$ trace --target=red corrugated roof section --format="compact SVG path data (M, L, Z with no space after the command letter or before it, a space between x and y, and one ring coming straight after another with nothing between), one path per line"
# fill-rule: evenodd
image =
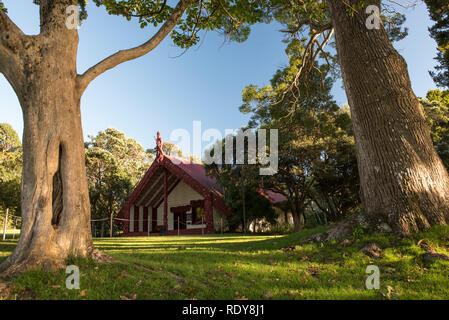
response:
M187 160L169 156L165 155L170 161L178 166L204 186L210 189L214 189L222 193L222 189L219 185L214 177L207 176L205 168L202 164L192 163ZM283 195L270 190L261 189L263 193L267 196L271 203L279 203L285 201L287 198Z
M214 189L222 193L222 189L217 182L215 178L207 176L205 168L202 164L194 163L187 160L165 155L171 162L179 167L204 186L209 189Z
M131 194L120 211L117 217L122 217L124 213L124 209L138 196L145 184L147 184L154 173L160 166L169 168L167 161L180 169L193 179L194 179L195 183L210 191L214 194L214 205L224 213L229 216L231 212L227 207L223 197L223 192L221 188L214 177L207 176L205 168L202 164L194 163L187 160L165 155L164 161L153 163L145 175ZM260 193L268 199L273 204L281 202L286 200L285 196L281 194L268 190L260 189Z

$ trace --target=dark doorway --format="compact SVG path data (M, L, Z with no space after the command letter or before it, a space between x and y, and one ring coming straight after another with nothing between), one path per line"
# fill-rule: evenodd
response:
M179 222L179 230L186 229L186 219L187 215L186 212L181 212L183 213L174 213L174 218L173 222L174 224L173 228L174 230L178 230L178 220Z

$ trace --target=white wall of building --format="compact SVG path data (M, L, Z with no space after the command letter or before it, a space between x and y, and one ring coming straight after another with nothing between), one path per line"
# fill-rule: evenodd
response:
M197 192L184 182L180 181L176 187L172 191L168 196L168 230L173 230L173 213L169 211L171 207L175 207L189 205L192 200L203 200L204 198ZM158 219L157 226L163 226L164 203L163 201L157 209L157 221Z

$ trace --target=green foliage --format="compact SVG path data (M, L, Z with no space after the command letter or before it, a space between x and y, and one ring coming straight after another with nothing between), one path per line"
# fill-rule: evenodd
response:
M250 2L247 0L202 0L200 1L194 1L187 9L185 14L171 34L172 41L177 46L183 49L187 49L199 43L200 39L199 32L218 31L222 32L229 40L238 41L240 42L246 40L249 35L249 25L262 21L269 20L268 9L264 0L255 0ZM141 27L153 26L155 27L165 22L173 11L175 9L165 0L94 0L93 2L98 6L104 6L109 14L122 16L129 20L133 18L137 18Z
M408 34L408 28L403 28L403 24L405 23L406 19L405 15L398 12L394 12L386 15L382 14L381 17L386 31L388 35L391 42L399 41L405 38Z
M162 146L162 149L164 153L170 156L175 156L182 157L182 150L176 145L172 143L168 142L164 142Z
M112 128L109 128L104 131L99 132L95 137L89 136L90 141L86 143L86 165L90 199L91 205L92 219L99 219L108 218L112 214L117 214L129 194L149 167L153 156L145 152L143 147L133 139L126 137L124 133ZM100 226L103 234L108 230L109 220L98 224L94 224L95 228Z
M447 169L449 169L449 90L441 91L437 89L428 91L426 98L420 100L424 110L425 115L430 127L432 139L437 152L442 160Z
M435 83L441 87L449 88L449 4L444 0L425 0L431 18L435 23L429 30L431 36L437 43L438 52L436 58L438 64L435 68L435 71L431 71L430 73Z
M352 238L355 240L360 240L367 232L367 228L361 225L357 225L352 231Z
M0 10L6 13L7 13L7 10L4 6L3 2L0 0Z
M11 214L20 215L21 187L22 161L22 146L18 135L10 125L5 123L0 123L0 211L4 211L8 207Z
M277 71L271 80L270 85L262 87L248 86L243 90L241 112L251 115L249 127L270 129L278 129L279 141L279 170L276 175L263 177L264 187L286 195L296 224L305 219L307 209L320 211L324 217L320 220L324 225L328 221L335 221L355 211L359 205L357 168L351 122L348 108L339 108L332 99L330 92L332 81L327 75L329 71L328 66L319 66L309 73L307 80L300 83L295 91L288 90L295 78L301 65L304 48L303 42L293 38L285 49L290 61L288 66Z
M244 225L247 229L251 221L264 219L270 224L274 225L277 216L269 200L260 194L260 179L254 169L249 165L240 165L235 163L233 164L225 164L218 166L215 164L206 164L205 167L208 174L215 177L224 191L225 201L234 214L227 219L231 232L236 230Z

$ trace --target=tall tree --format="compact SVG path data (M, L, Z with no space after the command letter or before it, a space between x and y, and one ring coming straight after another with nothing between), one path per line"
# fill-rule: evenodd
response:
M22 168L22 146L18 136L14 129L8 124L4 123L0 123L0 210L4 211L7 207L13 215L20 215L20 201L21 195L20 191Z
M420 104L412 89L405 60L393 47L382 24L376 29L367 30L366 24L369 17L365 10L350 14L346 5L340 1L329 1L329 11L336 36L336 46L346 91L351 111L356 143L357 157L362 190L362 201L371 226L391 229L400 234L406 234L425 229L434 224L447 224L449 220L449 179L447 171L434 149L427 124ZM367 4L381 7L380 1L369 0ZM351 6L357 5L358 1L352 0L348 1Z
M425 99L421 99L425 115L431 129L431 134L434 145L446 168L449 169L449 90L441 91L437 89L428 91Z
M101 236L104 236L105 229L110 227L110 216L116 214L134 187L140 180L143 175L149 167L154 157L152 154L145 152L143 147L138 142L131 138L126 137L124 133L114 128L109 128L104 131L100 131L95 137L90 136L88 142L86 142L86 164L90 201L91 205L92 219L101 219Z
M251 114L250 126L267 129L279 129L279 134L278 148L279 158L278 172L271 176L266 176L261 179L264 187L285 195L294 221L295 231L300 231L306 219L306 210L313 200L320 205L323 199L328 202L320 206L324 210L329 209L329 216L346 211L342 204L345 199L349 201L341 177L351 174L354 178L351 182L357 185L357 176L349 169L347 173L339 172L339 167L345 162L336 155L344 156L339 149L344 149L347 157L351 158L351 152L353 148L353 138L348 135L351 130L351 122L348 112L339 108L332 99L330 92L332 85L332 80L328 77L329 69L327 65L322 65L311 71L306 81L300 84L298 92L285 92L285 88L293 81L302 63L302 59L305 49L302 42L292 38L287 47L286 52L289 58L289 65L277 71L271 80L270 85L263 87L247 86L243 92L243 99L244 103L240 108L241 112ZM347 167L357 164L353 156ZM327 179L334 179L325 186ZM330 191L332 182L334 189ZM332 207L334 200L337 205ZM358 197L351 197L352 201ZM356 200L353 204L358 205Z
M208 175L215 177L224 192L224 198L228 206L233 211L233 215L228 220L229 230L234 231L241 226L243 231L247 231L250 223L259 220L264 220L270 223L275 223L276 214L271 203L261 192L261 182L258 167L247 163L241 164L237 164L237 154L241 151L245 159L248 159L248 139L244 137L244 150L236 150L237 138L233 135L228 135L224 140L214 142L222 145L222 164L215 163L205 164L205 168ZM233 152L232 163L225 162L226 156L226 143L232 143L233 147ZM216 150L212 147L205 151L206 156L213 155ZM253 231L256 231L256 226Z
M412 90L405 60L394 48L381 18L381 0L362 0L294 1L287 3L273 0L277 8L278 20L286 24L290 33L307 38L303 62L292 87L297 87L316 65L318 58L326 59L330 55L322 50L335 34L335 47L346 93L351 110L361 187L361 198L366 213L364 219L374 229L393 231L398 234L406 234L425 229L434 224L447 224L449 220L449 176L440 158L434 150L429 130L419 101Z
M3 5L0 11L0 71L10 83L18 97L23 113L24 122L23 143L23 162L22 213L23 221L20 239L14 251L0 267L7 274L31 268L51 269L62 266L66 257L72 253L89 257L94 250L90 230L90 211L80 110L81 96L91 82L101 74L124 62L141 57L154 49L170 34L175 45L185 49L197 43L199 39L198 33L202 30L222 30L228 37L237 41L243 41L248 35L247 23L257 22L265 16L264 0L255 0L249 6L246 0L231 1L227 0L200 1L180 0L173 6L166 1L156 0L121 1L117 0L93 0L97 6L104 6L108 13L123 16L129 20L137 16L142 27L149 25L159 28L148 41L137 47L120 51L108 57L81 74L77 73L76 63L78 42L77 21L73 8L81 7L81 18L86 18L86 0L33 0L40 8L40 34L27 36L9 17Z
M436 58L438 64L435 68L435 71L430 71L431 76L437 85L441 87L449 88L449 4L444 0L425 0L431 19L436 23L429 29L431 37L437 42L438 52Z

